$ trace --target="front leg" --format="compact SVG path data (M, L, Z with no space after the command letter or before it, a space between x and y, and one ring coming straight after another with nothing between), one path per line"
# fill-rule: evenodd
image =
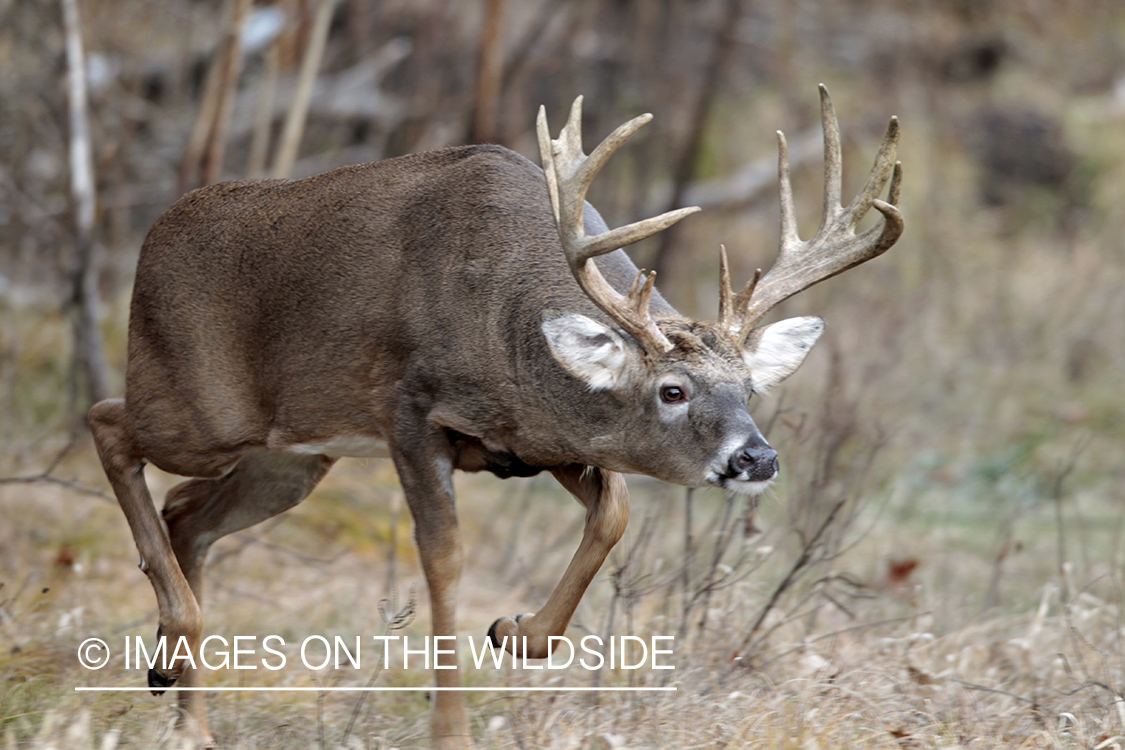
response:
M496 621L488 632L495 646L502 646L507 635L507 648L514 654L522 652L526 635L526 657L531 658L545 658L549 655L548 637L563 635L583 595L611 550L624 534L628 521L630 509L629 494L623 477L618 473L594 467L575 465L552 471L553 475L587 510L582 540L564 575L544 605L538 612L516 618L504 617Z
M453 451L443 433L423 427L422 419L412 423L418 430L402 430L389 446L414 522L416 543L430 595L433 636L456 636L455 613L457 592L462 566L461 544L455 510L452 481ZM462 692L438 689L434 695L431 727L433 746L436 750L471 749L472 743L467 714ZM441 663L435 663L435 680L438 688L456 688L461 686L455 638L442 643Z

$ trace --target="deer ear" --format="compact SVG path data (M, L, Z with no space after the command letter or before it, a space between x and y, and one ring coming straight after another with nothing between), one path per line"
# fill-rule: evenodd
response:
M608 327L583 315L567 313L544 316L542 328L553 356L570 374L586 383L589 388L594 391L611 388L620 383L625 375L628 356L627 345L620 335Z
M750 370L752 386L758 393L763 393L788 377L802 364L812 346L824 330L824 320L816 315L783 320L756 330L751 333L743 349L743 358Z

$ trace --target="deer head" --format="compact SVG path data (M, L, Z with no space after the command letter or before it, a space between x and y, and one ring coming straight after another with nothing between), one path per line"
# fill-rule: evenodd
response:
M587 157L581 152L581 96L577 99L558 139L550 139L544 108L540 110L537 126L540 150L556 224L569 267L582 290L612 322L612 326L574 312L546 311L541 326L554 359L573 377L621 404L612 427L613 455L596 456L606 468L643 473L686 486L718 486L736 492L759 492L777 473L777 456L755 425L747 408L752 395L764 393L797 370L824 329L823 319L809 315L758 326L767 313L784 299L886 251L902 233L903 221L897 206L901 182L901 165L895 161L899 122L892 117L873 167L862 190L846 207L841 204L841 157L838 125L828 91L820 86L825 149L824 217L814 237L802 242L797 232L785 137L779 132L781 239L777 261L764 277L760 269L737 295L732 293L725 247L720 250L719 320L693 321L651 304L655 273L638 272L627 294L617 291L601 273L593 259L661 231L699 209L685 208L591 236L585 234L585 194L595 175L622 144L652 117L645 114L619 127ZM872 207L884 216L877 226L856 235L856 226ZM890 181L888 201L876 198Z

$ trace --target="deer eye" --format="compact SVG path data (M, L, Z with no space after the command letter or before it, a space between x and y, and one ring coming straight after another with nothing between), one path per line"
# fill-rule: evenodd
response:
M689 399L687 390L679 386L673 385L666 385L660 388L660 396L663 402L671 404L685 402Z

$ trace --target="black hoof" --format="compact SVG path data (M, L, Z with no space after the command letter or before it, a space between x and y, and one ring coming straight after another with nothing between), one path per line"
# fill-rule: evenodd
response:
M509 619L513 619L517 624L527 615L523 614L519 614L512 618L499 618L490 626L488 633L489 638L494 647L501 648L504 644L498 638L496 634L497 627L502 620Z
M493 646L497 648L502 647L502 644L498 639L496 634L497 626L503 618L499 618L491 625L488 631L488 636Z
M152 694L157 696L162 695L165 691L161 688L167 688L172 686L176 682L176 678L168 678L164 676L156 670L150 668L148 672L148 683L150 688L152 688Z
M175 683L175 679L166 678L154 669L150 668L148 672L148 683L150 688L166 688L171 686ZM163 629L162 624L158 624L156 639L158 648L163 634ZM162 689L152 689L152 694L156 696L163 695L165 691Z

